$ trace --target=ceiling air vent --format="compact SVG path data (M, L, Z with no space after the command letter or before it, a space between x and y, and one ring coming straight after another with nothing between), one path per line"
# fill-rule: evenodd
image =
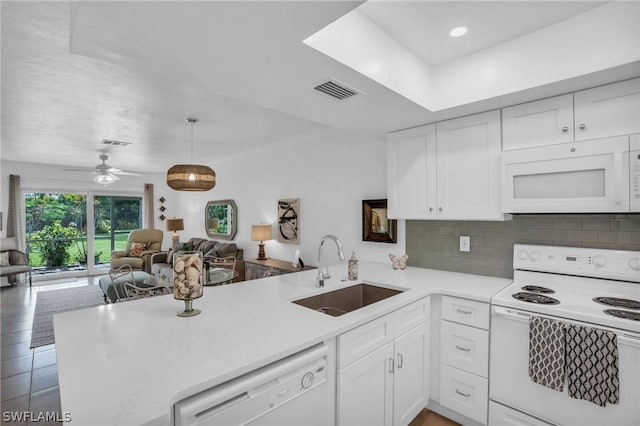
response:
M314 89L341 100L351 97L361 92L356 89L352 88L345 84L336 80L331 80L314 87Z
M108 145L124 147L128 147L133 144L131 142L127 142L112 140L103 139L103 144Z

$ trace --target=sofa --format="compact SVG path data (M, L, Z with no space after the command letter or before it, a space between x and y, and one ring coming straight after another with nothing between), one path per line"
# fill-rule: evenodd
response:
M25 252L19 251L14 237L0 238L0 277L7 276L10 284L13 286L15 282L15 276L24 273L28 274L29 281L29 285L32 286L32 268L29 264Z
M217 241L204 238L194 237L188 240L181 248L181 250L202 252L204 260L213 257L225 257L232 256L236 258L235 270L238 272L238 276L234 280L234 282L245 281L245 266L243 258L243 249L238 248L235 243ZM174 251L169 249L169 251L161 252L151 255L151 274L159 280L166 282L172 282L173 270L171 258Z

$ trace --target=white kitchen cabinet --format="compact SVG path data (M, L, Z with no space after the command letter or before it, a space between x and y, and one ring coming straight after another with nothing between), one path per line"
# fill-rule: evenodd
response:
M387 140L388 217L393 218L403 218L412 219L435 218L436 192L435 172L436 168L436 145L435 124L423 126L389 134Z
M372 352L338 372L338 412L337 421L339 425L391 425L393 417L393 375L390 371L390 364L393 360L394 354L394 348L393 343L389 343Z
M338 383L337 424L342 425L407 425L426 405L428 400L429 332L428 324L429 310L429 298L424 298L385 316L338 336ZM369 345L369 353L358 351L360 358L352 360L353 347L364 347L363 343L355 346L353 342L364 342L367 336L373 336L378 345ZM394 332L402 331L402 334L394 335L392 341L387 341L385 336L390 324L396 324ZM410 329L406 329L410 324L415 326ZM345 360L352 361L346 365ZM419 318L425 318L420 323Z
M640 133L640 79L633 79L574 93L575 125L575 140L585 140L636 133Z
M559 96L509 107L502 110L502 123L503 151L569 142L574 141L573 94Z
M500 156L501 148L500 111L497 110L437 123L436 128L437 150L437 207L439 218L482 220L503 220L500 201Z
M503 151L549 145L631 134L640 132L640 79L633 79L586 90L504 108L502 114Z
M491 111L483 113L402 131L389 134L387 139L388 163L388 201L389 217L409 219L436 219L503 220L500 208L499 158L501 150L500 123L500 111Z
M489 317L490 319L489 304L481 302L443 295L441 305L440 338L440 387L439 404L482 424L487 424L488 398Z

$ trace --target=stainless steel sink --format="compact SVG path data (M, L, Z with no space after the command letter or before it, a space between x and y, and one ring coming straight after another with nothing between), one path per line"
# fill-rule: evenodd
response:
M293 303L333 316L339 316L354 311L363 307L391 297L404 291L363 283L348 287L297 300L293 301Z

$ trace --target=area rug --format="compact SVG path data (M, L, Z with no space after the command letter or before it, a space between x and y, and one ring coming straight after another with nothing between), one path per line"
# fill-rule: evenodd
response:
M104 304L103 293L99 286L95 285L88 285L59 290L41 291L37 293L32 331L31 348L42 346L54 343L53 315L59 313L77 310Z

